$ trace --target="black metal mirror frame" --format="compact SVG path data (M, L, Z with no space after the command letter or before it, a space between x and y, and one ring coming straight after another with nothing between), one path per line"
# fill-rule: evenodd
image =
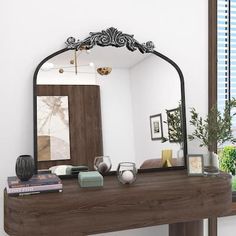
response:
M34 73L33 82L33 108L34 140L34 149L35 171L36 174L38 170L37 168L38 160L37 155L38 151L37 138L37 95L36 91L37 85L37 76L40 69L43 64L50 59L58 55L70 50L78 50L81 48L90 49L96 46L106 47L107 46L120 47L124 47L126 46L128 50L133 51L138 50L142 53L151 53L161 58L170 64L174 67L178 74L180 79L181 93L181 104L182 126L183 134L182 134L184 146L184 166L179 166L164 168L143 169L142 171L140 168L139 172L143 172L158 171L169 170L186 169L187 165L187 139L186 118L185 95L184 77L182 72L178 65L172 60L166 56L154 50L154 46L153 42L149 41L145 43L141 44L135 39L133 35L125 34L113 27L111 27L106 30L99 32L91 32L90 36L81 41L76 39L72 37L69 37L66 42L66 47L48 56L39 63ZM115 173L115 170L110 173Z

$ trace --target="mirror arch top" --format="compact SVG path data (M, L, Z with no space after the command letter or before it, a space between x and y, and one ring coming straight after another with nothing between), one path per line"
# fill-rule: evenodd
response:
M81 41L80 40L76 40L74 37L70 37L66 40L66 44L68 49L74 49L78 50L79 48L84 47L87 49L90 49L97 45L100 46L105 47L107 46L122 47L126 46L128 50L133 51L137 50L137 49L142 53L144 53L153 52L154 48L155 47L153 42L149 41L145 43L140 44L135 38L134 40L134 35L132 35L126 34L121 31L120 31L113 27L109 28L100 32L90 32L90 36Z

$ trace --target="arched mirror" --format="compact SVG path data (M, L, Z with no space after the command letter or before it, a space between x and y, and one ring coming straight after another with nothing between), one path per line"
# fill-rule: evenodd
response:
M45 58L36 69L34 77L34 116L35 162L38 170L62 165L87 166L92 170L95 157L100 156L109 156L112 164L112 170L116 170L119 163L124 161L135 162L138 169L145 171L156 170L182 169L186 167L186 157L187 151L184 82L181 70L172 60L156 51L152 42L141 44L131 35L123 33L114 28L110 28L101 32L91 33L89 37L81 41L77 41L71 37L67 39L65 48Z

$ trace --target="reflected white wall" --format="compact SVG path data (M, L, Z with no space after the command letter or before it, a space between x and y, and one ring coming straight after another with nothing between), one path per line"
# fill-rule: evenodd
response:
M133 120L132 107L130 87L129 69L115 69L113 68L112 72L107 76L98 76L98 83L100 86L101 106L102 122L103 141L103 145L104 155L110 156L112 163L112 169L116 171L119 162L126 161L130 161L135 162L135 152L134 141Z
M136 157L138 167L142 164L144 160L151 159L160 159L162 150L167 149L171 149L172 151L173 158L177 158L177 152L180 147L178 143L171 143L168 141L162 144L161 140L151 140L150 123L149 116L161 113L162 117L162 121L167 121L166 110L174 109L178 107L181 97L180 80L175 68L165 61L154 55L151 55L144 60L131 68L130 72L133 113L133 117ZM166 123L162 122L163 130L163 136L168 138L168 127Z

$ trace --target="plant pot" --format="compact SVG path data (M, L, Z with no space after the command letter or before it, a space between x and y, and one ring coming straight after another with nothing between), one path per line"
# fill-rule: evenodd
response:
M219 158L217 154L211 151L209 151L209 152L204 158L204 175L210 176L214 176L219 174Z

